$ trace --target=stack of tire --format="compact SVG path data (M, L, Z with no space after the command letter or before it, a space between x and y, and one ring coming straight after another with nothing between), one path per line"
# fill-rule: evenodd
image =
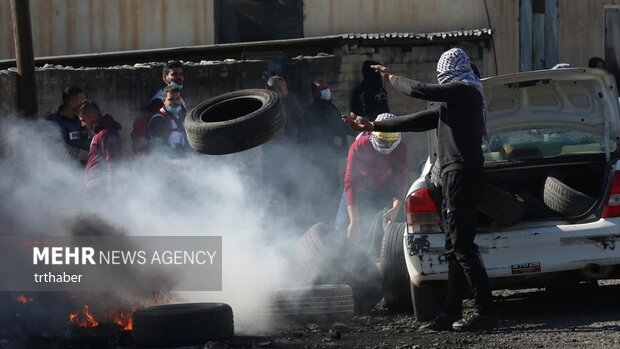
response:
M370 256L365 253L356 245L348 241L345 236L321 223L310 228L299 241L297 248L298 256L303 267L314 276L314 283L318 285L325 284L342 284L351 286L353 295L355 314L366 314L382 299L381 274L379 269Z
M280 327L285 327L290 324L296 324L313 323L324 324L336 322L346 322L352 320L354 313L354 307L353 292L350 286L346 285L318 285L281 289L276 291L272 296L268 305L262 309L266 314L271 324Z

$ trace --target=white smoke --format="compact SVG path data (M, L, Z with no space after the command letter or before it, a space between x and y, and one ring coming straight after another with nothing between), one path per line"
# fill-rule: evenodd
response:
M225 302L232 306L235 318L235 332L240 333L254 333L267 328L261 315L271 293L278 288L310 283L312 279L294 272L296 242L308 227L308 222L298 224L291 212L298 208L275 202L274 188L267 188L262 181L257 164L261 151L257 149L227 156L194 155L186 159L169 159L155 155L133 160L129 154L117 168L118 180L114 188L119 195L111 202L85 197L84 170L76 163L65 156L61 146L55 139L56 132L47 121L26 121L15 118L0 119L0 197L0 219L3 223L0 227L0 235L35 234L59 235L70 234L76 223L92 216L129 235L188 236L223 236L223 290L219 292L179 292L182 301L201 302ZM310 170L301 166L297 173L287 174L297 178L297 185L308 190L316 190L307 179ZM330 200L338 200L340 195L336 192Z

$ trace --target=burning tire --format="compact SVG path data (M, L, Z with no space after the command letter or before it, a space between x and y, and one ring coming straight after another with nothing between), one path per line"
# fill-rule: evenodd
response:
M224 340L232 337L234 330L232 309L229 305L221 303L187 303L156 306L136 311L133 315L133 336L135 345L146 347L186 346L203 344L211 340Z
M381 266L383 293L387 308L393 311L400 312L412 312L412 305L409 286L409 276L406 266L403 242L403 234L407 223L390 223L386 228L383 238L381 249Z
M365 313L371 310L380 300L382 295L381 286L381 276L380 271L371 258L355 245L348 242L344 235L340 234L333 229L329 229L326 225L319 223L309 229L300 240L298 246L298 254L302 264L317 276L316 283L323 284L346 284L352 288L356 313Z
M190 111L185 120L184 126L190 146L199 153L216 155L234 153L249 149L264 143L271 139L284 125L284 114L276 93L268 90L256 89L248 89L228 93L212 98L200 104Z
M346 285L322 285L318 286L291 288L284 289L277 291L271 299L268 311L270 316L277 323L306 323L310 322L315 323L343 322L352 320L354 312L354 307L353 292L350 286Z
M545 180L543 199L545 204L554 211L566 217L575 217L583 214L591 208L595 204L596 199L577 190L570 187L555 177L550 176Z

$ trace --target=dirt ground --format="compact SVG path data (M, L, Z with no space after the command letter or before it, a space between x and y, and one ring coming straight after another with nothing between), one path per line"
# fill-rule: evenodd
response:
M248 337L236 336L232 341L221 343L209 343L203 348L244 348L248 347L269 348L396 348L400 349L455 348L620 348L620 281L605 281L597 285L585 285L553 292L542 289L512 290L494 291L500 319L499 328L489 333L478 334L450 332L432 333L421 333L417 331L419 325L412 314L389 314L379 305L369 316L357 317L349 324L338 323L325 327L312 324L260 337Z
M322 325L306 324L257 336L244 336L237 333L232 340L221 342L210 342L203 346L182 347L182 349L268 348L389 348L393 349L488 348L514 348L525 349L620 348L620 280L601 282L597 285L583 285L547 291L543 289L503 290L494 292L499 315L499 328L489 333L460 333L451 331L432 333L417 332L419 325L412 314L390 314L380 303L368 316L357 316L351 322ZM104 345L108 340L80 342L68 339L60 340L42 338L28 338L24 341L3 339L0 332L0 349L44 348L63 349L107 348L120 349L135 348L128 337L123 345L118 341L111 345ZM465 301L466 311L471 311L471 301Z

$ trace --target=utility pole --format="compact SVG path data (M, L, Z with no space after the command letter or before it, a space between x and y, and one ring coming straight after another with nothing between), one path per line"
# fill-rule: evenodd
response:
M18 110L26 117L35 119L38 109L36 87L34 58L29 5L29 0L11 0L12 17L17 70L17 84Z

